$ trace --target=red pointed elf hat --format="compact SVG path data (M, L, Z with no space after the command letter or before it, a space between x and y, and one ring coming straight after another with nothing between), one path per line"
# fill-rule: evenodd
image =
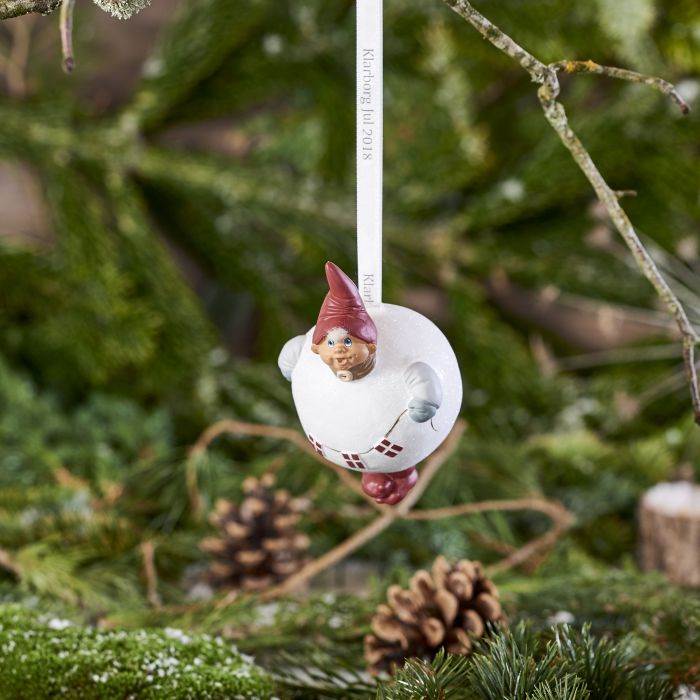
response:
M313 337L313 344L319 344L333 328L343 328L350 334L367 343L377 343L377 329L366 309L355 284L341 269L331 262L326 262L325 271L329 289L320 310Z

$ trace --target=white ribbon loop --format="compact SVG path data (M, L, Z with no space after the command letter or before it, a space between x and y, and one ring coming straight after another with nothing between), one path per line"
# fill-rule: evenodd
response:
M356 154L357 166L357 238L358 260L358 288L366 306L379 306L382 300L382 169L383 147L383 0L357 0L357 33L356 56L357 88L356 122L357 134Z

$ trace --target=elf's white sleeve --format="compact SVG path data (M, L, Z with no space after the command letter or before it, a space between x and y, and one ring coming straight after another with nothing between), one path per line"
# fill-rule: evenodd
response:
M423 362L414 362L404 371L404 378L408 388L411 398L420 399L432 404L438 409L442 402L443 394L440 380L435 371L427 364Z
M424 362L415 362L405 370L404 379L408 388L410 397L408 408L411 419L417 422L425 422L433 417L442 402L443 394L440 379L432 368Z
M291 381L292 372L297 363L299 357L302 351L306 337L305 335L299 335L286 342L282 349L278 358L278 365L281 372L288 381Z

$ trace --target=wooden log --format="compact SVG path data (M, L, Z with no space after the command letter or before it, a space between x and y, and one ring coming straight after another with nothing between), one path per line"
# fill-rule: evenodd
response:
M663 571L672 582L688 586L700 587L700 486L686 481L658 484L645 493L640 502L639 513L639 545L640 565L645 571L656 570Z

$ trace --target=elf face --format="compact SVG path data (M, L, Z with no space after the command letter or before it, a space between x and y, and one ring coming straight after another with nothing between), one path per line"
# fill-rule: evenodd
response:
M352 369L362 365L369 365L369 361L376 351L376 344L368 343L348 333L345 329L335 328L330 331L320 343L311 345L311 350L319 356L341 380L348 381L354 378ZM366 368L371 371L371 365Z

